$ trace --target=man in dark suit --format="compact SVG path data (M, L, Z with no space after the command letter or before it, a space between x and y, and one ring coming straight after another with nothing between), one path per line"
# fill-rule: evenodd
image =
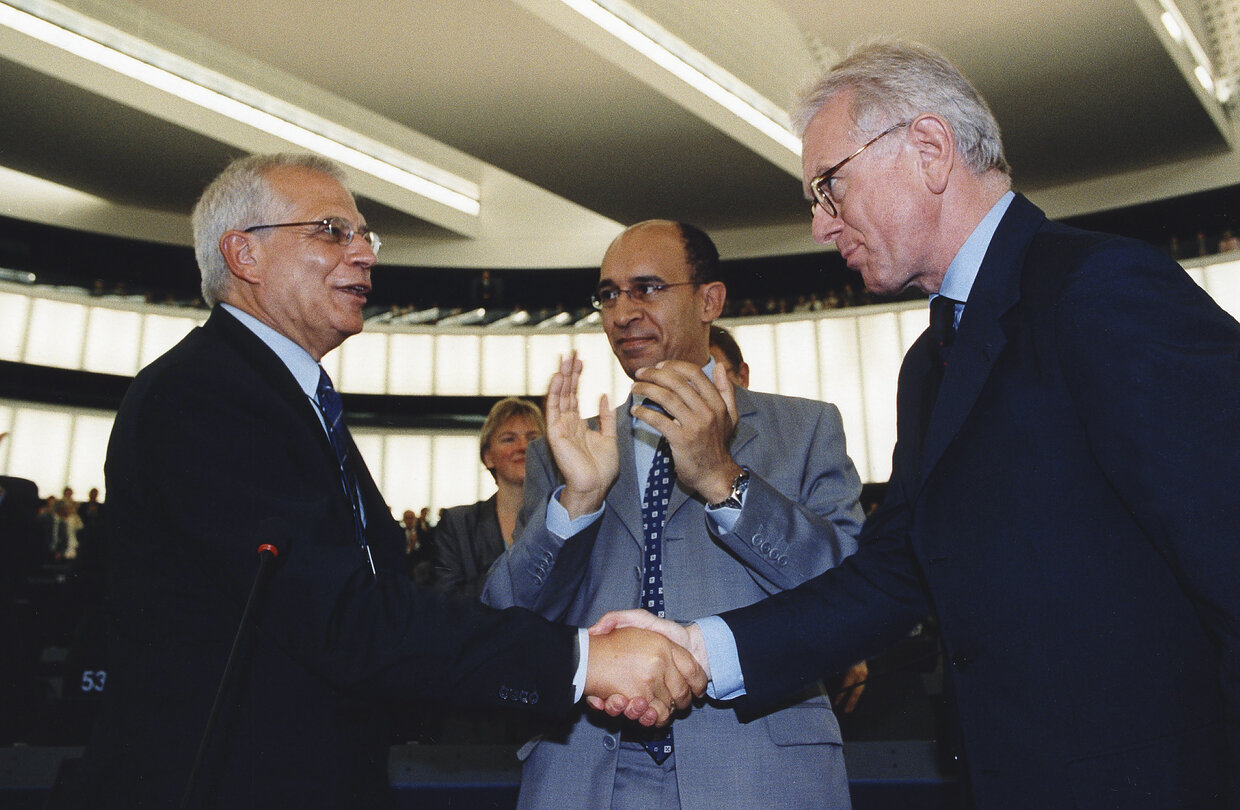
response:
M279 155L245 158L232 164L204 191L193 216L204 298L215 307L207 322L135 378L117 415L106 462L110 548L110 661L103 713L82 765L82 803L92 807L171 807L185 788L226 658L255 574L258 544L273 543L281 552L260 610L253 647L213 735L194 800L210 807L381 807L388 804L386 714L399 696L480 705L524 706L556 714L567 713L582 690L592 695L614 678L625 692L655 695L659 709L645 720L664 720L673 706L687 704L690 686L674 665L684 651L650 645L650 635L582 652L577 631L519 610L501 612L447 602L414 587L404 573L404 540L340 418L339 398L317 361L360 328L379 242L365 225L336 165L316 157Z
M863 529L860 552L805 586L686 628L662 625L709 663L715 695L741 695L746 711L768 706L809 681L896 640L928 610L938 616L963 744L963 777L968 802L982 808L1201 808L1240 805L1240 515L1240 328L1174 263L1144 243L1073 229L1051 222L1024 197L1012 193L997 126L984 101L950 62L919 45L888 43L865 47L834 67L809 96L802 116L804 175L817 241L834 243L873 293L893 293L913 286L931 294L935 325L910 348L899 377L897 441L887 499Z

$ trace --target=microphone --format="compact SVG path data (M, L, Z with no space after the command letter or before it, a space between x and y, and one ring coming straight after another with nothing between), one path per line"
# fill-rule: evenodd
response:
M200 743L180 805L180 810L191 810L193 798L219 715L242 669L240 661L249 648L250 631L255 613L280 553L279 546L274 542L261 542L256 549L259 560L259 566L232 645ZM284 520L273 516L261 521L257 536L275 540L284 534Z

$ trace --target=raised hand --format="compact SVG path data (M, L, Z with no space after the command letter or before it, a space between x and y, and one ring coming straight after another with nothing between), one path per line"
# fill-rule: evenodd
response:
M713 383L698 366L684 361L670 360L635 371L634 394L654 400L666 411L666 415L645 406L635 407L631 413L666 436L671 451L678 481L701 495L709 503L721 502L730 494L732 483L741 470L730 454L729 446L737 421L737 410L733 386L722 370L717 371Z
M707 678L690 653L658 633L635 627L623 627L590 639L585 692L592 708L605 709L614 716L621 714L644 725L666 725L675 711L689 706L693 698L705 693Z
M546 405L547 441L555 461L565 480L565 487L558 499L572 518L595 511L601 506L619 471L619 456L616 441L616 421L605 394L599 400L598 430L592 429L580 413L577 393L583 363L574 352L561 359L560 367L550 380Z

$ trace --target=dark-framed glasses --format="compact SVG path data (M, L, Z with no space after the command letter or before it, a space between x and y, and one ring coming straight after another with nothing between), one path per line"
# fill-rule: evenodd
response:
M669 288L690 285L700 286L701 282L690 281L673 283L647 282L636 283L632 288L608 287L599 288L591 297L591 303L595 310L610 309L616 305L621 295L627 295L632 302L641 303L650 301L663 291Z
M811 214L815 207L821 207L831 217L838 217L838 208L831 195L836 174L848 163L882 138L899 128L908 126L910 122L900 122L889 127L868 141L855 151L811 180L809 186L813 199L811 207Z
M372 251L377 255L382 243L377 234L365 226L355 228L348 220L340 217L330 217L322 220L257 225L246 228L244 232L248 233L263 229L306 226L316 226L315 234L321 234L344 246L351 244L355 235L363 237L368 243Z

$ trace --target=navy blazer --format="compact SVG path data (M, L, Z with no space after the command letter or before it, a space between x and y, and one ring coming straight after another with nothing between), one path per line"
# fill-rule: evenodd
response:
M938 616L956 695L968 777L978 806L990 808L1156 808L1221 806L1228 777L1240 773L1240 524L1240 328L1173 262L1144 243L1076 230L1046 220L1042 212L1018 194L997 228L964 311L937 402L922 436L921 399L932 356L925 333L909 351L899 377L897 441L888 498L863 529L860 552L805 586L724 616L736 636L750 705L762 706L899 638L926 611Z
M262 606L253 648L236 694L229 696L203 776L202 795L218 807L381 807L388 804L386 714L396 698L496 705L518 702L563 714L571 707L575 632L520 610L502 612L448 602L412 586L404 571L404 537L354 447L376 577L355 538L348 498L341 487L338 463L312 405L277 355L232 316L218 307L207 322L135 378L118 413L107 454L110 615L110 664L101 717L83 763L84 806L172 808L180 799L255 572L259 542L275 542L282 551Z
M494 561L502 555L507 547L502 535L497 512L497 495L492 495L489 499L446 509L436 527L435 535L436 553L435 587L450 592L462 594L475 600L479 598L487 580L487 574Z

